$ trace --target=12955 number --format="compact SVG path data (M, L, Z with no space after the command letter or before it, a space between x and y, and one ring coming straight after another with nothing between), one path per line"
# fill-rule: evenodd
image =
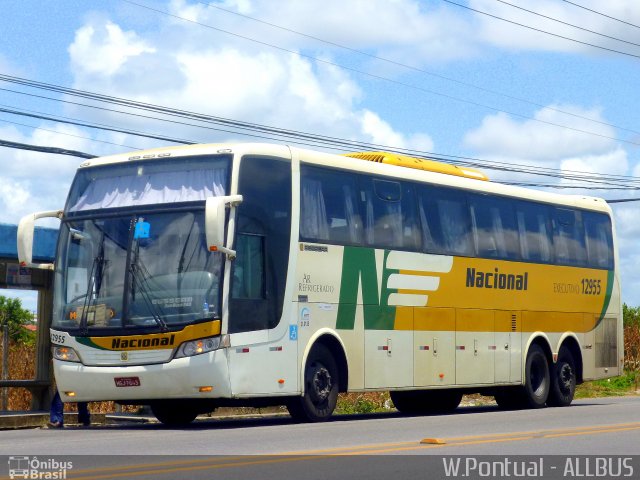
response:
M582 282L582 293L586 295L599 295L601 292L601 280L597 279L582 279L581 284Z

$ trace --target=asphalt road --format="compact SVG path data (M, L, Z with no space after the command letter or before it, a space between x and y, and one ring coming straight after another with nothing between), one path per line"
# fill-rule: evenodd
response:
M583 455L595 455L600 457L640 455L640 397L613 397L575 401L569 408L549 408L537 410L502 411L494 407L461 407L452 415L406 417L396 413L363 415L337 416L330 422L319 424L294 424L286 417L198 421L188 428L170 429L158 424L125 424L56 430L37 429L0 432L0 456L36 456L40 459L72 459L75 467L67 473L67 478L214 478L209 473L216 470L215 478L275 478L286 474L291 478L371 478L415 476L416 472L432 471L430 478L445 478L442 465L443 459L463 456L492 455L502 459L528 455L525 459L533 469L540 456L555 455L552 461L565 462L567 458ZM567 467L564 463L552 472L544 472L544 478L554 478L551 473L576 473L574 464ZM640 477L640 458L635 457L634 478ZM0 458L0 473L6 473L5 464ZM609 460L608 469L617 466ZM532 470L527 477L536 476ZM622 474L630 472L623 467Z

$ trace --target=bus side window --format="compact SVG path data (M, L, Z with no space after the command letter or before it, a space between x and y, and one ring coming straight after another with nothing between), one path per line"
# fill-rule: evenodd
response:
M556 258L559 263L576 266L585 266L587 258L585 243L584 229L583 229L581 212L563 208L556 208L554 218L554 242Z
M549 213L549 209L546 205L527 202L517 202L516 207L516 217L519 234L521 255L523 260L546 263L553 261L553 246L551 238L551 222Z
M518 236L512 203L508 199L500 197L493 197L486 195L469 195L470 208L474 242L476 247L476 252L479 257L498 258L514 260L520 259Z
M300 237L306 241L329 242L343 244L359 244L361 240L362 224L358 211L357 196L354 176L346 172L330 172L319 169L302 165L301 194Z
M592 212L583 212L583 216L587 238L587 247L589 262L589 266L595 268L603 268L611 270L614 268L613 261L612 238L612 229L611 222L608 216L603 214Z
M419 186L419 213L422 224L423 250L429 253L436 253L469 256L473 256L473 246L471 241L469 211L465 194L460 191L433 187Z
M361 182L362 188L361 192L362 210L365 226L364 230L366 243L371 246L394 249L415 250L419 248L420 239L415 212L413 189L410 185L404 185L399 182L379 179L373 179L362 177Z

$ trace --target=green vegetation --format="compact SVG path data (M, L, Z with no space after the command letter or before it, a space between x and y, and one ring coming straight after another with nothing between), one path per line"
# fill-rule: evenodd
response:
M21 300L16 298L10 298L0 295L0 326L8 325L10 340L13 342L31 345L35 344L35 333L23 327L32 323L32 315L30 311L22 307Z
M364 414L389 411L393 406L388 392L370 392L368 393L360 393L340 394L335 412L337 414Z
M608 379L586 382L576 388L575 398L589 398L611 396L617 396L634 393L638 388L638 382L639 378L636 372L626 371L624 375Z

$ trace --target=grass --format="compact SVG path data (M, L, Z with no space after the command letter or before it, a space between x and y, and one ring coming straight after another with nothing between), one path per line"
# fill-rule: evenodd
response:
M625 395L637 393L639 387L640 375L638 372L626 371L623 375L607 379L586 382L576 388L575 398L588 398Z
M366 392L364 393L354 393L340 394L335 412L337 414L362 414L391 411L394 408L388 392Z

